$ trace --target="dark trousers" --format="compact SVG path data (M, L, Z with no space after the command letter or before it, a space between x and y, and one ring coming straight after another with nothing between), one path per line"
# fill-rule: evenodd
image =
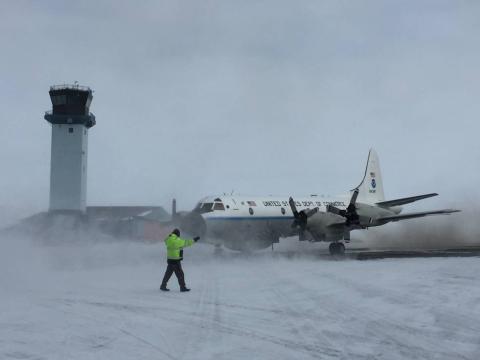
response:
M169 280L173 273L175 273L176 277L177 277L180 288L184 288L186 287L184 277L184 273L181 264L181 260L172 260L168 259L167 262L168 264L161 286L165 288Z

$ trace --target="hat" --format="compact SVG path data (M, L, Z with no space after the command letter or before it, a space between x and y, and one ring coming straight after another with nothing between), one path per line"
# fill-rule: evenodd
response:
M172 232L172 234L175 234L176 236L180 236L180 232L179 229L175 228Z

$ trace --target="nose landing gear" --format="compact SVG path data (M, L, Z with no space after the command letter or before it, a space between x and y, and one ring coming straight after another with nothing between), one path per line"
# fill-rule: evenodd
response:
M344 255L345 251L345 247L343 243L341 242L331 242L329 246L329 251L331 255Z

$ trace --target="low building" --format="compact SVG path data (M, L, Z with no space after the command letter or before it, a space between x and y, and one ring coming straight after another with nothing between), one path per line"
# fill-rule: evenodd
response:
M87 208L87 215L89 222L94 223L104 232L117 238L133 239L147 241L156 241L163 240L172 229L171 222L171 215L161 207L157 206L91 206Z

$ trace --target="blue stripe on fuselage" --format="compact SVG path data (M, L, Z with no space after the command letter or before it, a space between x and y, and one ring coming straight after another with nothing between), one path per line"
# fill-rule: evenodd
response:
M229 217L223 216L221 217L209 217L203 218L207 221L214 220L231 220L238 221L259 220L292 220L295 218L291 216L273 217L256 217L252 216L248 217L247 216L243 217Z

